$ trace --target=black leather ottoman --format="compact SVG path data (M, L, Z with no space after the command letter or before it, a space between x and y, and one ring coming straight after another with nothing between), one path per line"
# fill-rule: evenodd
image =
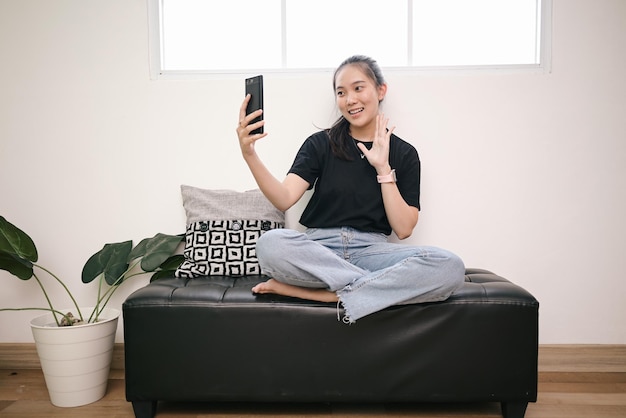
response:
M251 288L266 277L260 276L228 277L208 277L192 279L160 279L131 294L123 304L125 347L126 398L133 403L136 418L155 416L157 401L352 402L501 402L504 417L520 418L524 416L527 403L537 401L538 302L530 293L505 279L485 270L467 269L465 284L445 302L393 306L347 325L338 320L338 305L269 295L252 295Z

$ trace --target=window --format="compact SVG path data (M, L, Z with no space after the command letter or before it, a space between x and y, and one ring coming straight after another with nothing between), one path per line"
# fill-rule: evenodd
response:
M334 68L345 58L355 53L373 56L385 69L464 68L545 68L547 63L550 29L551 0L229 0L148 0L150 17L151 69L154 77L182 74L249 73L257 71L311 71Z

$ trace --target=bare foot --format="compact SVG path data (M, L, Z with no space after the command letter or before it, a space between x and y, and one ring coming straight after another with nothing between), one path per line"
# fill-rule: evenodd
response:
M270 278L269 280L258 284L252 288L252 293L263 294L275 294L322 302L337 302L338 298L335 293L325 289L311 288L307 288L286 284Z

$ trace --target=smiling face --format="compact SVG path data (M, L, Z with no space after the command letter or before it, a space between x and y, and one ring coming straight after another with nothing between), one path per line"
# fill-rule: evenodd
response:
M349 64L340 69L337 73L335 79L335 92L337 105L343 116L350 124L350 130L353 137L362 141L372 141L375 129L375 120L376 116L379 112L379 103L383 100L387 88L386 84L377 85L376 81L371 77L357 64Z

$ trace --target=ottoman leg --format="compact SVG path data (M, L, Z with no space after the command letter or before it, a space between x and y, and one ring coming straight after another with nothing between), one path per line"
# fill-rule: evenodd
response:
M525 414L527 408L528 402L502 402L501 404L502 414L504 418L523 418Z
M157 401L133 401L132 404L135 415L136 418L152 418L155 416L157 407Z

